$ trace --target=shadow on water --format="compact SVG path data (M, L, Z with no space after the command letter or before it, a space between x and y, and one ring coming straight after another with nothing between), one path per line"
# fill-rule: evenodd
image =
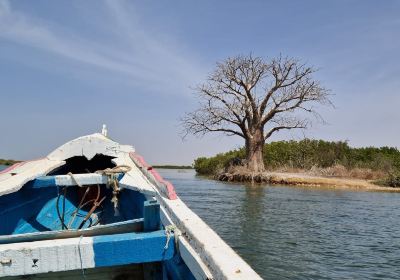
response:
M259 227L258 223L263 220L263 213L266 206L265 205L266 188L255 185L247 185L244 189L244 196L241 203L240 218L238 219L241 229L240 236L241 234L241 240L250 240L251 245L255 249L253 253L249 252L256 260L259 256L256 249L263 246L262 244L263 240L258 237L254 230L254 229Z
M245 198L244 196L242 207L244 215L245 220L248 220L248 217L254 217L256 221L257 220L258 220L262 217L262 213L265 206L265 201L266 191L267 189L265 187L256 185L248 185L244 188L245 194Z

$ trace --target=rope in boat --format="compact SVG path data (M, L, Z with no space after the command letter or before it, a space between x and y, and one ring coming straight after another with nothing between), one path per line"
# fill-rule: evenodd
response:
M94 201L92 200L90 200L84 203L83 203L86 197L90 190L90 186L89 185L86 189L84 194L78 206L74 211L72 215L73 217L68 224L68 228L70 228L74 221L80 209L87 205L89 203ZM101 186L97 185L97 197L96 201L99 198L100 194L100 187Z
M79 187L83 187L76 179L73 173L71 172L67 173L67 176L68 174Z
M83 267L83 263L81 251L81 242L83 237L81 234L78 244L78 249L80 261L81 270L82 274L82 279L86 279L85 270Z
M75 210L72 213L72 218L66 226L65 221L65 202L67 191L67 186L63 190L63 195L62 216L59 208L59 202L61 194L59 192L56 201L56 208L58 217L60 220L62 228L63 229L69 230L74 222L79 210L90 203L93 203L92 207L79 225L78 230L82 228L95 211L101 204L105 200L106 196L100 199L100 187L97 183L97 198L84 202L86 197L90 190L90 186L88 186L83 196ZM94 173L100 174L107 175L108 179L107 186L111 186L113 189L113 197L111 201L114 205L115 216L119 216L118 207L118 196L120 192L119 183L117 176L117 174L122 173L126 173L130 171L131 167L127 165L121 165L111 168L107 168L103 170L99 170ZM72 172L66 174L70 176L78 187L82 188L86 186L81 185ZM90 173L89 169L86 171Z
M126 173L130 171L131 171L132 168L130 166L126 165L119 165L112 168L107 168L103 170L99 170L94 173L108 175L110 175L118 173Z
M103 170L96 171L97 174L101 174L109 176L108 177L107 187L111 187L113 190L113 197L111 201L114 205L114 216L119 216L119 211L118 209L119 201L118 197L121 190L119 187L119 182L117 176L117 174L122 173L126 173L130 171L131 167L127 165L119 165L112 168L107 168Z
M167 238L166 243L164 247L164 250L166 250L169 248L169 244L172 234L175 238L175 243L176 247L178 243L178 238L180 234L180 232L176 225L168 225L165 227L165 231Z
M61 194L58 190L58 194L56 202L56 207L58 218L59 218L61 223L62 229L68 229L68 228L65 224L64 220L65 212L65 204L66 188L64 188L63 191L63 214L61 215L59 208L59 202Z

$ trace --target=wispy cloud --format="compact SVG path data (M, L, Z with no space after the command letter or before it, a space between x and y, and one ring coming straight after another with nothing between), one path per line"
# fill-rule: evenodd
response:
M26 14L13 8L8 0L0 0L0 39L14 42L38 49L60 57L60 58L72 60L92 67L118 75L122 75L136 83L153 86L171 91L181 90L180 86L175 86L170 82L179 80L181 85L190 84L201 72L201 67L188 54L182 55L178 47L170 41L166 42L157 38L157 34L151 34L146 31L146 27L137 20L132 2L118 1L103 1L107 13L106 17L112 19L108 24L114 25L108 29L118 33L118 41L96 41L86 38L77 30L66 28L49 21Z

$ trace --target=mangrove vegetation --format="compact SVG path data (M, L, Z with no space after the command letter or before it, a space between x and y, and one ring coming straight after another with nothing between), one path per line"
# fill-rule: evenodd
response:
M318 173L314 175L322 175L344 177L351 177L365 179L375 179L381 184L396 187L400 186L400 151L394 147L364 147L358 148L349 146L348 141L330 141L306 139L299 141L277 141L268 143L264 145L264 149L263 159L266 169L270 171L279 171L294 172L303 171ZM242 148L218 154L212 157L201 157L196 159L194 163L194 167L198 175L216 176L219 173L224 172L232 166L240 166L245 165L246 157L246 153L245 148Z

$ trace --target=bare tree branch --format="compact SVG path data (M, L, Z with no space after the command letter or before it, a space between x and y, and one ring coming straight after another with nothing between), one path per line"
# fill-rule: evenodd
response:
M243 137L246 141L246 148L248 160L256 153L262 153L262 145L273 133L285 129L306 129L310 123L310 118L304 117L308 115L318 119L322 119L318 113L316 105L333 105L329 99L330 94L313 76L316 70L301 63L296 59L280 56L269 61L259 57L255 57L251 54L246 56L237 56L218 63L214 72L210 74L206 82L196 88L196 93L200 101L200 106L198 110L186 114L182 121L184 135L190 134L201 135L211 132L221 132L227 135L235 135Z

